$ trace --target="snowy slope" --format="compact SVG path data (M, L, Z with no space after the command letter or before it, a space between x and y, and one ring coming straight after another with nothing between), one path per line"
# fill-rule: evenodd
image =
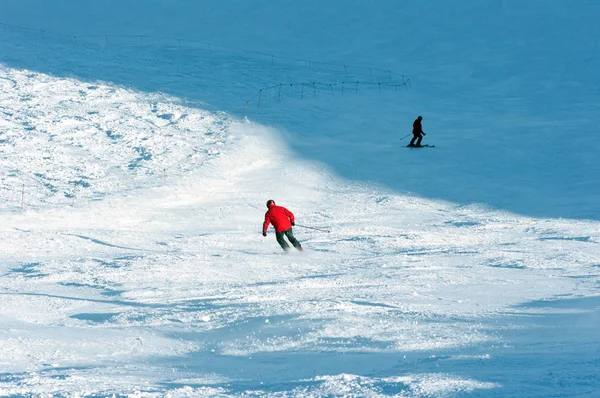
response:
M593 396L600 387L599 305L600 235L597 207L597 136L586 134L573 152L563 139L573 129L594 131L597 102L594 44L597 30L584 24L599 8L590 1L565 10L559 2L477 2L463 5L381 2L378 7L357 2L228 2L102 2L90 5L66 0L57 6L30 0L2 4L7 25L0 43L0 157L2 189L0 236L0 395L130 396ZM264 239L259 232L269 197L294 211L299 225L328 229L329 233L296 226L295 233L307 251L283 256L271 233ZM398 142L419 112L435 149L416 152ZM283 92L266 90L258 107L258 89L293 81ZM311 64L236 49L332 63ZM342 94L340 82L360 81L354 94L347 84ZM160 37L186 37L181 44ZM206 46L201 39L231 47ZM14 26L30 26L47 31L25 30ZM76 39L51 32L78 34ZM378 82L389 83L380 94ZM84 36L109 32L110 37Z

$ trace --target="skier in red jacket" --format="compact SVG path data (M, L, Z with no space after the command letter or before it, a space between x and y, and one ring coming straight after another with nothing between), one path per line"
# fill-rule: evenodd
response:
M286 208L275 204L274 200L268 200L266 203L268 210L265 215L265 220L263 224L263 236L267 237L267 230L270 224L272 224L276 232L276 239L285 252L289 251L290 247L283 237L286 236L293 246L300 251L304 251L301 245L293 235L292 228L295 224L294 219L294 215Z

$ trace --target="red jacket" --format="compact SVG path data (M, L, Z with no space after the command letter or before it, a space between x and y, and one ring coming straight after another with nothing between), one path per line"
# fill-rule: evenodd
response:
M269 224L273 224L276 232L282 232L287 230L292 227L291 223L294 222L294 215L288 210L284 207L275 205L272 205L266 213L265 216L265 220L263 224L263 233L267 233L266 232L269 226Z

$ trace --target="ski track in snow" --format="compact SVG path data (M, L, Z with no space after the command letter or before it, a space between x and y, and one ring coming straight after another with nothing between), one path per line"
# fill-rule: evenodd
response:
M265 380L264 393L309 396L340 394L428 396L497 388L499 384L450 374L399 370L397 376L368 377L335 372L336 355L356 356L357 373L361 355L374 355L386 363L407 358L413 363L444 354L443 361L465 361L472 357L456 353L509 345L502 332L522 327L502 320L506 315L554 313L565 309L526 305L539 300L593 297L598 288L600 231L597 222L527 218L475 206L462 206L392 193L380 187L339 180L322 167L294 158L271 129L178 105L176 100L159 95L145 95L99 82L93 84L2 67L2 201L0 303L1 330L0 389L3 395L38 394L134 394L182 396L236 395L245 390L261 395L258 380ZM303 254L280 255L272 233L264 240L260 234L264 201L271 197L293 210L302 224L332 229L330 234L296 227L296 234L307 250ZM252 358L276 358L297 365L280 369L287 384L279 385L268 376L269 363L252 363ZM320 358L312 376L306 352ZM28 185L25 207L20 206L20 185ZM490 353L474 353L473 361L489 361ZM160 171L168 169L166 182Z

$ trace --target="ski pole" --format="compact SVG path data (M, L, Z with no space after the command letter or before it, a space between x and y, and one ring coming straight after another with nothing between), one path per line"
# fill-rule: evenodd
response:
M401 140L402 140L412 134L413 133L410 133L400 139Z
M300 225L299 224L295 224L295 226L304 228L316 230L324 232L330 233L331 231L319 228L312 227Z

